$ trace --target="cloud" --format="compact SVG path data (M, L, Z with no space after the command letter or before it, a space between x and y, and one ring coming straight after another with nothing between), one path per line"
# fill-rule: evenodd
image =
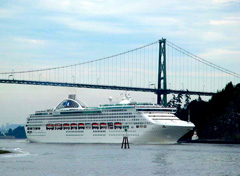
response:
M9 1L0 2L0 32L1 36L0 41L1 48L0 49L0 72L4 71L37 69L77 63L87 60L89 60L134 48L151 42L163 37L172 42L193 53L201 53L200 56L209 61L230 69L239 73L240 51L239 47L240 33L239 0L184 1L170 0L166 1L162 0L136 0L132 1L126 0L53 0L21 1L13 0ZM37 100L42 97L51 97L52 100L65 98L68 93L72 93L73 89L66 88L66 92L62 92L64 88L51 89L36 87L27 89L19 85L16 89L2 88L8 92L2 93L1 98L2 101L11 100L16 100L23 101L22 97L28 97L29 92L31 92L31 100ZM91 100L96 103L96 95L99 95L97 104L104 97L103 94L87 89L85 100ZM2 120L5 122L12 118L12 122L17 121L19 116L14 119L11 113L12 109L7 107L0 113L6 114ZM23 122L27 113L26 108L20 105L16 102L20 109L24 109L26 113L21 112ZM132 69L134 73L138 72L147 75L141 68L137 67ZM52 102L47 101L39 104L50 107ZM33 112L37 109L46 108L33 106L30 110ZM30 105L39 105L37 101L32 101ZM80 88L78 94L82 96L85 95ZM130 78L133 84L138 80ZM38 96L42 93L46 93L46 96ZM130 80L126 80L126 84L130 84ZM109 97L109 89L105 94ZM178 86L182 87L180 81ZM102 77L99 82L103 82ZM36 98L32 98L33 93ZM201 90L203 87L200 82ZM30 101L26 98L25 102Z
M240 17L225 17L225 18L218 20L210 20L209 24L214 25L230 25L228 24L232 25L230 24L235 24L239 25L240 23Z
M239 71L238 65L240 65L240 51L238 50L234 50L223 48L219 48L217 49L212 49L205 52L201 54L200 53L200 58L201 57L213 63L215 63L218 65L236 72L240 72Z
M207 56L209 56L214 54L217 55L240 55L240 51L231 50L223 49L213 49L215 50L211 50L211 51L202 55Z
M206 41L216 41L225 40L229 38L222 33L214 32L205 32L204 34L203 32L202 38Z
M37 47L46 46L47 42L46 40L28 39L30 38L14 38L14 41L22 45L25 45L33 47Z
M49 1L43 0L38 2L40 7L51 11L55 11L70 14L84 14L89 16L96 15L111 15L122 14L131 12L136 11L134 10L140 6L137 4L141 4L141 1L133 3L131 1L131 5L136 5L131 7L129 5L130 2L124 4L124 0L120 2L121 1L109 1L95 0L89 1L81 0L83 1L75 0L53 0Z
M144 15L136 18L138 22L139 23L143 25L150 26L166 26L164 27L168 26L168 27L172 26L176 26L180 27L184 25L183 21L179 20L179 18L169 16L167 17L163 16L151 15Z
M240 2L240 0L213 0L214 3L236 3Z
M113 22L95 21L87 20L88 21L82 20L78 20L73 17L67 17L57 18L53 17L55 18L47 18L53 21L64 25L72 29L80 31L95 32L105 33L114 34L127 34L132 33L135 31L130 29L129 29L122 24L115 23Z
M38 5L41 9L45 9L51 11L60 12L70 14L84 14L89 16L94 15L102 16L105 15L119 15L131 18L132 16L127 15L146 14L161 13L162 11L167 12L170 14L180 10L180 11L187 10L192 11L199 9L211 9L216 7L208 5L213 3L212 2L196 1L192 3L188 1L184 2L185 1L168 0L170 1L156 0L139 0L135 1L123 0L120 1L116 0L50 0L52 1L45 0L38 1ZM161 11L158 11L160 7Z
M196 31L192 30L194 24L201 25L205 22L199 19L197 11L204 11L204 16L206 10L219 8L218 6L214 6L212 1L208 2L204 2L200 1L192 3L186 2L180 2L172 0L168 1L151 0L147 1L146 0L130 1L124 0L120 1L112 0L93 0L89 1L83 0L53 0L49 1L45 0L40 0L38 4L39 9L43 10L49 13L50 19L55 22L66 26L70 29L81 31L114 34L137 34L148 33L151 35L155 35L159 37L159 35L174 35L183 36L188 35L190 30L196 34L201 28Z
M15 5L11 5L8 7L7 5L6 7L3 5L1 5L2 2L0 1L0 19L13 19L17 17L19 15L23 13L25 9L23 7Z
M9 10L0 8L0 19L3 18L7 18L15 16L14 15L14 11L7 9Z

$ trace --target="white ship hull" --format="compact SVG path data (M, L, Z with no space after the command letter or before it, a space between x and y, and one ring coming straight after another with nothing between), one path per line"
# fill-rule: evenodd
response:
M123 129L115 130L71 130L44 130L34 133L28 134L27 137L30 142L45 143L121 143L124 136L128 136L129 143L140 144L168 144L177 143L177 140L193 128L186 126L185 127L181 126L169 126L155 125L153 124L146 128L135 130L130 130L126 133Z

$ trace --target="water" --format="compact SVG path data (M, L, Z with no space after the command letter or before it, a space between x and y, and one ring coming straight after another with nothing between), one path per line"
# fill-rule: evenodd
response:
M193 144L159 145L130 145L131 149L120 149L120 144L43 144L29 143L24 140L0 140L0 148L10 150L14 153L8 154L0 155L0 176L7 176L21 175L28 176L59 176L106 175L112 176L119 175L119 176L126 175L136 176L165 175L171 176L174 175L195 176L218 175L240 176L240 145Z

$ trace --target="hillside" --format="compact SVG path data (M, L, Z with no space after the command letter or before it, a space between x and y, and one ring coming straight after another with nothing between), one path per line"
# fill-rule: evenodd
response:
M190 103L185 109L179 109L177 114L182 120L187 120L187 115L190 110L191 120L195 125L198 135L200 139L204 139L225 140L223 141L232 140L240 140L240 83L234 87L232 83L228 83L223 90L217 93L207 102L201 100L195 100Z
M18 127L12 130L11 128L9 129L7 133L4 134L7 136L13 136L17 139L22 139L26 138L26 134L23 126L18 126Z

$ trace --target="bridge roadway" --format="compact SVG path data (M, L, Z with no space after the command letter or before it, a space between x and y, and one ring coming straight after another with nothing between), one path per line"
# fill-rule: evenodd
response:
M203 92L195 91L177 90L173 90L169 89L163 90L165 89L148 88L130 87L122 86L118 86L100 85L86 84L70 83L56 82L38 81L17 80L4 79L0 79L0 83L9 84L18 84L31 85L50 86L66 87L85 88L104 89L116 90L133 91L148 92L152 92L158 94L172 94L170 93L178 94L180 93L185 94L194 95L211 96L215 94L214 92Z

